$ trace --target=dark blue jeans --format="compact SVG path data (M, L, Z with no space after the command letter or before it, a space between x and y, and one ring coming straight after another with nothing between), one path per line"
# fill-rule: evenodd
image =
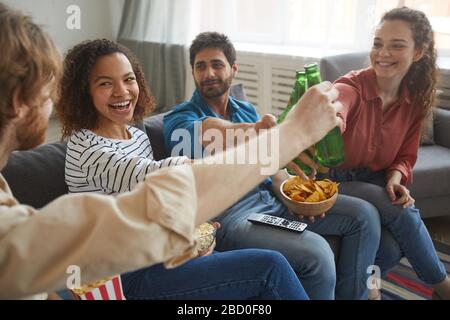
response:
M274 251L257 249L247 249L220 253L216 252L209 256L196 258L174 269L166 269L160 264L121 275L124 294L127 299L215 299L219 300L236 299L240 300L247 299L272 299L295 300L308 300L307 295L293 270L287 261L281 254Z
M385 171L380 171L374 172L368 169L331 169L329 175L330 178L335 181L341 182L339 189L341 194L357 197L365 200L369 202L377 208L382 226L389 231L381 233L380 245L375 263L380 266L383 272L394 266L403 255L406 257L421 280L429 284L435 284L440 282L446 278L446 272L444 267L436 253L435 249L429 234L421 218L419 210L415 206L411 206L407 208L397 205L392 205L385 189Z
M333 208L329 211L324 219L317 219L315 223L308 223L308 228L302 233L297 233L276 228L254 224L246 220L251 213L262 213L282 217L291 220L295 218L283 203L277 199L266 186L258 186L216 219L222 224L217 233L217 248L222 251L245 248L264 248L278 251L284 255L293 268L309 296L312 300L343 299L367 299L367 279L369 275L367 271L368 266L373 265L379 245L380 235L380 222L376 208L368 202L353 197L339 196ZM321 235L330 236L338 236L342 238L337 265L335 265L334 255L328 243Z

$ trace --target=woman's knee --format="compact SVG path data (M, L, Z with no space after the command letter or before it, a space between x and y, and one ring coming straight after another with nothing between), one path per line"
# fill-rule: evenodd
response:
M289 264L285 257L279 252L274 250L266 249L242 249L235 252L242 252L245 256L245 257L252 261L253 264L261 266L284 266Z
M379 212L375 206L369 202L363 199L355 197L343 195L340 198L339 208L336 208L344 215L352 219L354 223L358 224L360 229L365 230L366 234L374 238L373 240L379 240L381 232L381 225Z
M301 251L297 252L297 259L301 260L301 264L308 269L309 274L313 273L321 276L324 280L327 278L333 279L335 282L336 271L335 267L334 254L331 248L326 240L321 236L312 232L308 232L305 236L304 243L307 244L302 247Z

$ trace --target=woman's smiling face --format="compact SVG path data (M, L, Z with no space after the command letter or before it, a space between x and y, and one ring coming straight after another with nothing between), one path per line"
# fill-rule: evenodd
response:
M130 62L124 54L120 53L114 53L98 58L91 72L89 79L90 92L93 102L98 114L98 119L97 126L104 128L106 126L125 125L132 121L134 111L139 95L139 87Z
M380 23L376 30L370 55L371 63L375 71L378 78L397 78L401 81L408 71L412 63L420 59L422 55L416 50L412 32L410 26L406 22L399 20L390 20Z

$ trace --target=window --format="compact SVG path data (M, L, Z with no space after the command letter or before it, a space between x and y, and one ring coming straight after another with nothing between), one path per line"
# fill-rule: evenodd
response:
M436 43L442 54L450 55L450 1L417 0L283 0L200 0L201 30L219 30L229 35L233 42L240 43L261 44L283 46L297 46L315 48L325 50L354 51L369 50L371 43L371 35L382 14L386 11L395 7L404 5L424 11L430 20L436 35Z
M416 0L378 0L376 10L376 19L379 20L385 10L399 6L406 6L423 11L429 19L435 33L435 39L437 47L446 55L450 55L450 1Z

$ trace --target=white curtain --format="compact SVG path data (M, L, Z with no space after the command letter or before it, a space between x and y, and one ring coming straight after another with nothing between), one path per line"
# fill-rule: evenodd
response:
M186 80L188 76L187 52L188 44L192 37L190 30L194 7L191 0L126 0L123 11L118 41L132 50L140 60L150 87L157 100L157 111L161 112L169 110L175 105L185 100Z
M450 18L450 9L436 1L426 0L313 0L131 0L126 0L119 35L119 41L127 45L137 53L143 65L149 82L159 103L159 109L165 110L182 101L191 95L194 87L188 61L188 48L195 35L204 31L218 31L227 34L238 50L261 50L274 53L283 53L290 52L305 56L321 56L345 52L366 51L370 49L372 32L380 16L385 10L404 4L421 9L425 3L428 7L427 13L432 21L443 21L441 29L445 31L437 34L438 44L446 44L450 49L450 38L447 26Z
M191 33L193 12L196 1L188 0L126 0L124 7L119 36L141 41L176 44L186 44L190 39Z

